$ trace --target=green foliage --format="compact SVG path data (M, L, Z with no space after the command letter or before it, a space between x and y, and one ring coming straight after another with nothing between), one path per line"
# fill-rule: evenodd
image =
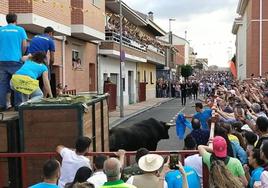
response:
M189 79L187 78L192 75L193 69L190 65L182 65L181 68L181 74L185 79Z

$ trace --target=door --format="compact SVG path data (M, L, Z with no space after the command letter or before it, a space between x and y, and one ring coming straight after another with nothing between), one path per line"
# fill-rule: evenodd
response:
M129 104L133 104L134 102L134 84L133 71L128 71L128 90L129 100Z

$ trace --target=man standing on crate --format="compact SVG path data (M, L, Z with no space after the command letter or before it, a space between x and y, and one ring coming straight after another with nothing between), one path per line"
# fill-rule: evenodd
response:
M46 60L46 62L45 62L48 68L49 72L49 80L51 80L51 77L52 67L54 63L55 44L53 39L54 33L54 29L51 27L46 27L44 30L44 34L34 36L31 41L27 53L28 51L28 56L24 57L27 58L28 58L33 54L37 52L43 52L47 54L48 50L49 52L49 63L48 61L48 57ZM40 88L43 88L43 81L41 77L39 80L40 84ZM53 85L52 83L51 85ZM44 96L46 96L45 94Z
M10 90L10 80L12 76L22 65L20 60L23 54L25 53L27 45L27 36L25 31L22 27L16 26L17 22L17 15L11 13L6 16L7 25L0 28L0 111L3 111L7 109L7 101L6 103L7 94ZM19 93L15 91L14 96L14 105L17 106L21 103L21 97Z

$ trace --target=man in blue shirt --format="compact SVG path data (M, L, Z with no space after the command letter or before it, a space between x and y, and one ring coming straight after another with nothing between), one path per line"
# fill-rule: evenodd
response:
M56 84L52 84L51 77L52 65L53 67L54 62L55 44L53 39L54 33L54 29L51 27L46 27L44 30L44 34L34 36L31 41L29 46L28 51L29 54L33 54L37 52L44 52L46 55L49 50L49 63L48 61L48 57L46 60L46 64L48 68L48 77L51 83L51 86L53 86ZM43 89L44 83L44 82L41 76L39 79L39 84L41 89ZM57 89L54 87L51 89L54 91ZM45 96L47 95L45 92Z
M207 120L211 118L212 116L212 111L211 109L207 109L203 110L203 104L199 102L195 104L196 113L194 114L193 118L198 119L201 123L202 128L204 129L208 129L208 127Z
M54 64L54 59L55 45L53 39L52 40L54 33L54 29L51 27L46 27L44 30L44 34L40 35L37 35L33 37L30 43L30 45L28 51L29 54L33 54L37 52L43 52L47 54L48 50L50 54L49 60L49 64L46 65L51 66Z
M165 179L168 185L168 188L182 188L183 183L182 176L179 170L175 170L168 172L165 177ZM193 168L188 166L185 166L183 167L187 177L188 183L188 187L191 188L201 188L201 185L199 177L196 172Z
M30 187L31 188L60 188L57 185L58 178L60 177L60 164L57 160L53 159L49 159L44 165L43 168L43 175L44 179L43 182L36 184Z
M8 25L0 27L0 111L7 109L6 102L6 98L7 94L10 90L10 80L12 76L23 64L19 61L26 50L27 44L27 36L25 31L22 27L16 26L17 20L17 14L7 14L6 19ZM20 93L14 92L14 103L17 107L21 101Z

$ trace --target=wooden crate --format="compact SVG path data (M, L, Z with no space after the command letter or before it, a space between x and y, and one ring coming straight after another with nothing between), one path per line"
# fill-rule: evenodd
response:
M91 151L109 151L109 133L108 116L107 95L92 100L87 103L87 109L81 104L38 104L24 105L20 107L19 112L20 113L21 145L22 151L27 152L46 152L55 151L56 145L63 145L70 148L74 148L76 139L80 136L86 136L92 138ZM42 166L45 160L46 159L28 160L28 167L29 181L30 185L39 181L42 170Z
M18 113L16 112L3 112L5 113L1 113L0 126L0 139L1 137L0 146L0 151L1 153L5 153L20 152L19 143L19 134ZM0 179L1 181L0 186L3 187L20 187L20 174L21 172L19 167L20 165L20 160L15 158L3 159L4 158L0 159Z

